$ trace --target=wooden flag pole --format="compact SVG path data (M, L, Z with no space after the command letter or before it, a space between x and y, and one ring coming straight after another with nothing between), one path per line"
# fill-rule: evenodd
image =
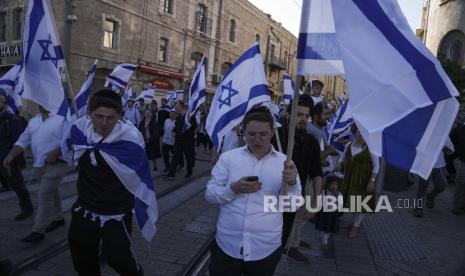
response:
M276 126L276 120L274 116L274 114L272 108L271 97L268 106L270 112L272 116L274 124L275 133L274 133L275 135L278 148L279 153L280 152L283 152L281 142L280 142L278 130Z
M76 115L78 112L77 107L75 102L74 99L75 94L74 93L72 87L68 70L66 64L63 67L63 72L65 76L66 81L68 88L64 91L66 91L66 96L68 100L68 102L70 102L73 109L74 109Z
M297 110L299 94L300 83L301 83L303 77L299 75L298 75L296 79L294 90L292 105L292 111L291 111L289 127L288 132L287 154L287 158L286 160L287 162L292 161L293 153L294 141L295 133L295 129L297 121L296 114L297 116ZM287 195L287 191L288 189L287 184L283 182L282 185L282 193L283 195Z

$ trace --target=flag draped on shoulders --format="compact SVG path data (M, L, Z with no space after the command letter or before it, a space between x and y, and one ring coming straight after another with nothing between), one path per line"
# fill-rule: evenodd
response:
M86 150L94 151L98 150L102 156L115 173L126 189L135 196L135 202L134 209L137 223L145 239L149 241L153 238L156 232L156 228L155 224L158 217L158 211L156 197L151 177L149 165L144 148L144 141L138 129L131 124L123 121L119 121L109 136L101 141L102 137L95 132L92 122L86 117L82 117L75 122L71 127L69 134L62 146L64 155L75 164Z
M211 138L214 145L215 149L219 150L224 136L236 126L241 123L246 113L255 105L264 102L271 101L269 94L267 82L263 66L263 62L259 44L256 42L243 53L229 69L216 91L206 123L206 129Z
M49 0L30 0L26 17L23 35L23 52L22 63L23 91L22 96L39 104L52 113L66 116L69 106L62 83L61 73L64 67L64 60L51 9Z
M450 130L458 109L458 104L454 97L459 94L442 68L439 62L413 33L396 1L388 0L303 0L301 27L299 38L297 67L299 74L345 74L349 88L350 100L349 106L352 110L353 118L373 154L384 157L388 163L427 178Z

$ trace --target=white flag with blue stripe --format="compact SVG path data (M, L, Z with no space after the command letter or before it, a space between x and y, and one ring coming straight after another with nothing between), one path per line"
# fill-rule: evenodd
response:
M137 65L135 65L127 63L123 63L118 65L117 65L111 73L111 74L106 77L106 80L105 87L108 87L115 91L117 91L124 88L128 85L130 79L137 68Z
M122 95L122 101L123 109L126 110L128 106L128 102L130 98L131 98L133 93L132 92L132 84L128 84L130 85L126 86L125 90Z
M153 238L156 232L156 224L158 217L158 212L156 196L153 186L149 165L144 147L145 147L144 139L136 127L130 123L122 120L118 122L110 134L101 142L101 136L96 133L91 120L86 117L82 117L73 124L66 140L66 145L62 146L64 156L68 158L73 164L77 164L80 157L88 150L93 154L93 150L98 150L102 156L128 191L132 193L135 197L134 210L137 223L144 238L149 241Z
M137 96L136 101L140 100L138 99L143 99L148 101L152 101L154 99L155 89L151 88L143 91Z
M64 60L54 20L50 6L49 0L30 0L27 13L23 35L23 55L22 60L23 90L22 97L29 99L41 105L50 112L65 116L68 111L68 103L62 83L61 73L64 66Z
M284 73L283 76L283 86L284 92L283 99L285 104L288 105L293 98L295 86L294 87L294 82L291 78L287 73ZM303 93L299 88L299 95L302 95Z
M333 18L333 13L331 7L331 0L303 0L302 7L302 12L298 42L297 57L297 74L302 76L307 75L340 75L344 74L344 68L342 58L336 38L336 30ZM357 36L358 32L351 34Z
M74 107L70 107L69 112L69 121L73 121L83 116L87 113L87 104L96 70L98 59L96 59L91 69L88 73L86 79L77 95L74 98L74 103L77 111L76 113Z
M8 108L11 112L15 113L22 106L21 95L23 89L22 83L21 68L21 64L16 64L6 73L0 78L0 94L8 96Z
M206 63L205 57L202 57L201 61L198 66L193 76L193 79L189 91L189 102L188 107L185 118L185 123L184 128L187 129L190 127L190 120L192 115L197 111L201 104L205 102L206 96L205 68L205 61Z
M301 33L299 37L298 58L318 57L324 61L329 61L339 58L343 63L350 94L350 105L354 118L372 153L383 157L391 164L427 178L450 130L458 109L458 104L454 97L459 94L437 60L411 30L396 1L388 0L304 0L302 14ZM327 32L323 35L308 35L302 34L311 30L311 23L303 30L304 22L326 22ZM302 63L298 68L300 74L307 73L315 73L317 66L310 70L301 59L297 61ZM326 44L331 49L331 54L320 45ZM322 37L325 42L318 42Z
M168 103L170 104L174 104L175 102L183 100L183 90L173 90L169 92L168 92L165 97Z
M334 119L329 122L325 128L326 136L328 141L331 141L333 134L336 134L341 133L351 126L350 125L353 123L352 113L349 104L349 100L345 100L343 104L337 111L335 114Z
M262 102L271 101L268 90L268 87L263 65L259 44L256 42L242 54L230 68L217 89L214 97L206 123L206 129L211 138L215 148L219 150L224 136L236 126L241 123L246 113L255 105Z

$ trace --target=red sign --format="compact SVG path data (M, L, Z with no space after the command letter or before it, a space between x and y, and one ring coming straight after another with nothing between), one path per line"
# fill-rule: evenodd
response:
M171 78L178 79L182 80L183 78L182 74L181 74L177 72L170 71L159 69L152 67L142 65L139 67L141 71L146 73L158 75Z
M159 79L155 79L150 82L151 85L157 89L169 90L173 90L173 86L170 82L163 80Z

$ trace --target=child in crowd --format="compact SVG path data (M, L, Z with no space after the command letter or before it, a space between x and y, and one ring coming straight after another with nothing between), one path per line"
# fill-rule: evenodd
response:
M330 244L330 238L331 234L337 234L339 231L339 216L343 214L338 212L337 206L342 206L343 196L339 191L339 187L342 183L342 179L334 175L330 175L326 177L324 188L321 195L322 205L322 209L316 214L315 221L315 227L320 233L321 242L324 255L328 257L334 257L334 244L331 242ZM334 202L334 200L336 205L330 206L327 202ZM329 199L329 197L333 197L333 200Z

